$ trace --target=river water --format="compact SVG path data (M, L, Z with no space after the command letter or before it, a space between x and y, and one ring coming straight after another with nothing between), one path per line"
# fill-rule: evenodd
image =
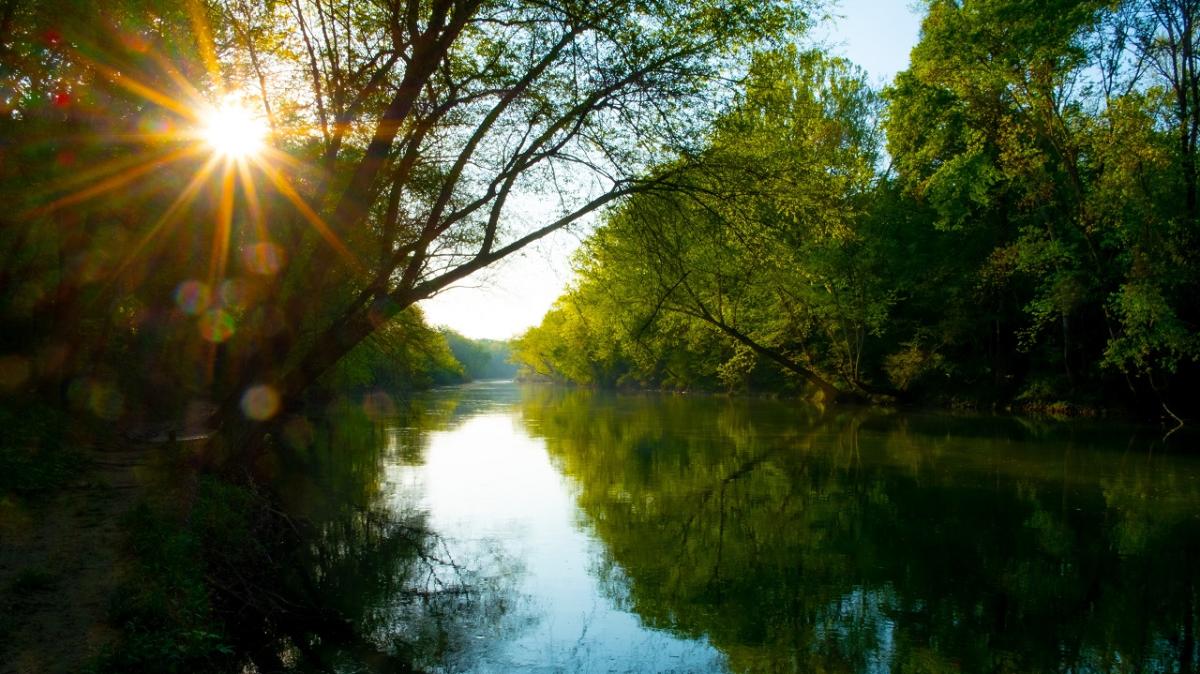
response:
M1200 460L1184 438L1164 444L1159 430L1124 425L858 410L820 410L795 401L594 392L504 382L440 389L403 405L379 393L321 423L284 431L301 458L277 467L289 507L322 524L313 571L336 609L354 620L372 649L396 654L430 672L1188 672L1197 670L1196 620L1200 566ZM329 660L336 671L371 671L371 659L344 653Z

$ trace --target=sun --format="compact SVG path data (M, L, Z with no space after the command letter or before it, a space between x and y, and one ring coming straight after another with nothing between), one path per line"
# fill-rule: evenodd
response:
M254 112L234 100L228 99L219 105L210 109L201 115L200 137L216 154L232 159L248 158L258 154L263 150L268 130L263 119Z

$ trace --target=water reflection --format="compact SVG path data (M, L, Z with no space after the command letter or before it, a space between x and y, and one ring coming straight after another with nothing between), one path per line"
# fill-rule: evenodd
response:
M855 413L815 416L778 403L649 397L631 398L544 389L528 391L520 412L579 488L578 502L605 548L606 594L635 611L650 625L690 637L706 637L726 655L733 671L1110 672L1193 671L1200 502L1196 460L1125 450L1127 438L1096 435L1079 425L1039 436L1009 422Z
M434 672L1195 672L1197 657L1195 620L1200 556L1200 462L1175 448L1150 447L1151 435L1132 428L858 411L821 412L795 403L641 395L490 384L437 391L375 419L350 405L322 423L300 424L282 433L290 447L274 465L289 509L315 524L298 565L311 571L313 597L350 623L358 636L314 658L332 671L392 671L401 662ZM309 636L308 647L338 642Z
M457 671L478 658L481 645L500 638L512 600L512 573L496 573L497 559L463 560L451 554L444 539L430 524L430 513L418 506L412 493L394 483L388 470L421 457L431 432L454 421L457 401L450 397L398 409L386 423L362 406L341 401L322 419L288 421L278 432L277 450L262 457L255 469L269 477L280 512L264 514L273 524L258 529L262 542L228 561L231 573L254 574L252 590L259 600L242 607L237 620L245 642L242 646L255 671L398 672L447 668Z
M444 671L699 672L722 670L724 657L703 639L680 638L668 631L647 628L638 615L612 603L602 591L596 576L596 564L605 554L575 505L577 491L552 462L543 442L527 434L517 414L520 399L512 397L507 405L491 404L518 390L508 385L442 392L441 396L463 396L449 425L424 434L425 449L420 462L395 466L391 474L397 498L417 494L421 511L428 513L428 526L441 536L450 555L479 568L481 577L507 577L512 584L512 599L496 635L469 663L462 660L437 668Z

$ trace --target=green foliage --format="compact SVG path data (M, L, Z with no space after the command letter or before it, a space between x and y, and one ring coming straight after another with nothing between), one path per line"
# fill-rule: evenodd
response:
M819 54L780 50L757 55L738 99L718 120L702 151L658 167L664 189L634 196L612 213L583 249L577 282L542 326L523 338L518 356L530 371L588 384L627 383L745 389L750 374L767 363L787 374L793 387L819 387L823 392L1004 405L1070 404L1124 406L1158 414L1167 403L1196 410L1200 358L1198 193L1200 60L1170 61L1197 38L1194 8L1182 2L930 0L910 66L878 97L850 64Z
M932 376L939 372L944 359L939 353L921 348L917 343L910 343L901 349L890 354L886 357L884 367L890 381L901 391L907 391L924 378Z
M240 527L228 527L245 514L237 509L244 499L229 499L237 494L211 480L206 480L200 484L196 505L198 512L208 514L193 521L181 521L181 513L160 504L142 503L131 512L125 523L129 549L133 564L122 586L112 600L109 619L121 629L120 641L96 659L90 669L97 674L137 671L186 672L227 672L234 664L231 642L220 619L215 614L208 579L207 546L241 546L247 543Z
M888 142L906 192L938 214L934 224L961 247L953 283L924 301L939 302L954 292L975 302L962 301L964 332L946 335L939 350L962 364L977 363L1011 394L1020 389L1022 398L1088 398L1101 389L1109 399L1127 398L1130 385L1144 395L1180 371L1181 362L1195 363L1195 316L1187 297L1197 289L1197 266L1177 248L1192 240L1196 214L1181 196L1196 187L1187 167L1195 161L1194 148L1181 153L1175 138L1191 131L1170 120L1187 101L1164 96L1174 83L1151 72L1130 66L1162 45L1192 37L1157 33L1160 13L1175 11L1176 3L1057 2L1032 5L1008 0L978 0L964 3L932 2L909 70L889 89ZM994 335L982 352L970 344L989 331Z
M455 358L462 366L466 378L472 380L495 379L512 379L516 374L516 366L512 361L509 342L486 339L470 339L450 329L443 329L441 332Z
M466 377L463 364L455 358L445 334L428 326L418 308L412 306L398 314L340 360L323 382L334 390L343 391L380 388L392 391L409 391L460 382Z
M1200 334L1180 319L1172 305L1162 293L1162 289L1151 283L1133 283L1125 284L1110 301L1113 314L1124 325L1122 334L1108 343L1103 364L1122 371L1151 375L1158 373L1168 375L1175 373L1181 363L1200 361Z
M538 332L522 340L523 360L537 373L539 363L554 362L565 379L600 384L631 378L635 382L741 389L768 363L798 378L788 386L816 385L828 394L837 388L859 391L868 375L861 367L869 340L882 334L895 293L877 274L894 230L870 214L868 206L880 193L876 172L881 142L876 123L879 99L865 84L865 74L844 61L815 53L785 50L757 55L741 99L718 123L705 153L693 163L662 167L674 189L634 196L587 243L578 269L583 279L538 330L560 333L560 346L577 345L579 363L569 364L570 354L538 347Z

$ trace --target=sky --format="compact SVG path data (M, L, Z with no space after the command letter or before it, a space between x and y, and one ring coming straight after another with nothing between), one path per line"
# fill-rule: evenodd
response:
M420 303L430 324L445 326L471 338L506 339L516 336L538 323L571 280L571 256L585 236L589 222L570 230L560 231L427 300ZM863 67L875 84L884 84L907 65L910 50L917 42L921 15L914 0L843 0L829 10L834 18L817 26L809 38Z

